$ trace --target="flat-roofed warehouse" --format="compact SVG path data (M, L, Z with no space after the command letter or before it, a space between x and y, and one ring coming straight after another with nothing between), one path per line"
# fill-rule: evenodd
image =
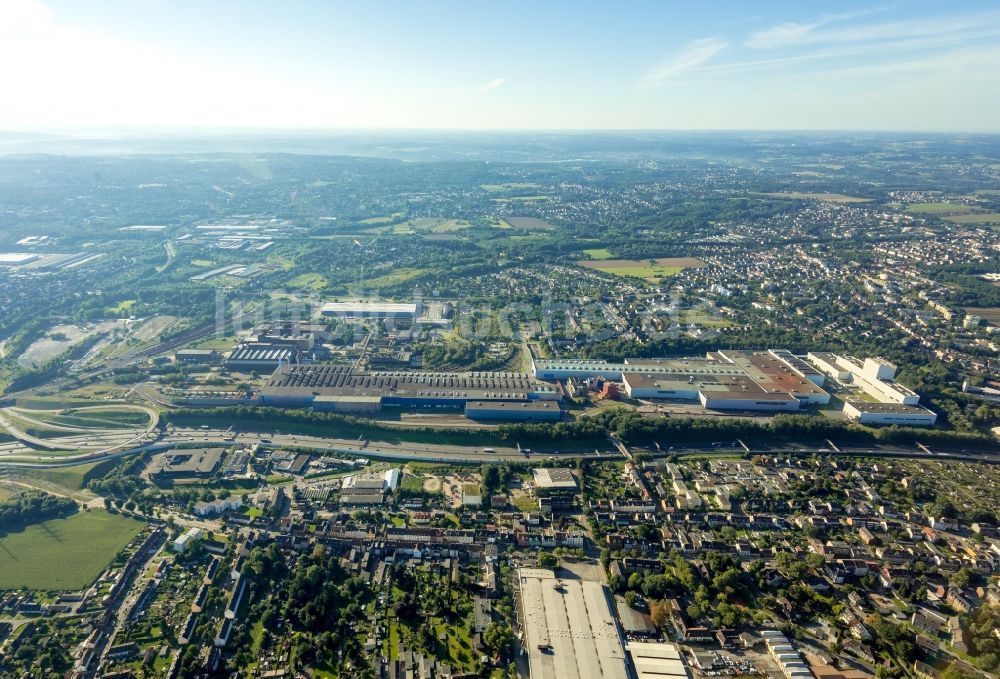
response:
M534 421L558 421L562 416L562 412L557 402L549 400L536 400L515 402L507 401L468 401L465 406L464 415L470 419Z
M533 470L533 477L535 485L538 489L557 490L576 490L578 486L575 478L571 470L566 468L537 468Z
M679 650L675 644L668 643L629 641L626 647L633 666L639 679L682 679L690 676L689 672L683 661Z
M534 679L628 679L624 650L607 591L601 583L573 579L561 580L551 571L544 569L519 569L521 612L524 635L523 645L528 654L530 676Z
M552 386L540 383L527 374L511 372L474 372L462 373L395 371L363 371L348 365L315 364L311 365L283 365L276 370L260 394L262 404L285 407L310 407L337 412L376 412L384 406L463 408L469 403L555 401L561 397L560 391ZM544 408L546 413L558 413L558 405L554 409Z
M322 315L335 317L354 318L397 319L411 321L415 319L419 311L419 306L415 303L363 302L332 302L324 304L321 311Z

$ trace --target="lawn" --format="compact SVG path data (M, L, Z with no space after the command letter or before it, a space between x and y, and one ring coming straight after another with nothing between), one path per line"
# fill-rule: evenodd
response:
M0 589L65 590L79 590L92 583L122 549L139 533L143 526L142 522L100 510L92 510L78 513L65 519L55 519L31 526L18 533L12 533L0 539Z

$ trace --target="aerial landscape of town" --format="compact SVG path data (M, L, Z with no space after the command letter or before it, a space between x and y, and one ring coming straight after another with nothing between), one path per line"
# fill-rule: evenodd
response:
M797 3L620 3L317 2L0 0L0 258L0 679L707 679L988 679L1000 676L1000 38L1000 12L977 2L868 4L850 0L825 13Z

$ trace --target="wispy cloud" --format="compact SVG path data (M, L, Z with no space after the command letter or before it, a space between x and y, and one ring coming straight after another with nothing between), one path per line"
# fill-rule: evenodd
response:
M728 43L720 38L703 38L689 43L681 50L652 68L642 77L640 84L647 86L653 86L678 76L704 63L728 47Z
M951 36L956 39L968 32L980 30L987 26L996 26L1000 21L1000 13L994 12L946 17L935 17L863 24L838 25L871 13L867 11L836 15L827 15L808 22L785 22L750 34L744 44L748 47L756 49L774 49L810 45L854 43L881 40L905 40L917 38Z
M473 91L477 93L487 93L495 90L505 84L506 78L502 77L500 78L496 78L480 86L473 88Z

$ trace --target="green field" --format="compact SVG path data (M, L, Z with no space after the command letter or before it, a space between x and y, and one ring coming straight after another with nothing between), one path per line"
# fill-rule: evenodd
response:
M798 199L817 200L825 202L838 203L849 203L870 202L870 199L863 198L834 193L813 193L791 192L774 192L758 194L770 197L779 198Z
M40 469L24 468L16 472L16 477L31 482L38 482L38 485L71 494L84 489L90 480L103 477L121 461L113 458L108 460L50 469Z
M958 215L950 215L942 218L950 222L966 224L975 223L1000 223L1000 213L983 213L978 212Z
M100 510L89 510L64 519L55 519L31 526L18 533L12 533L0 539L0 589L26 589L52 591L81 589L92 583L114 558L142 529L142 522Z
M376 288L394 285L408 281L418 277L430 271L430 269L414 268L404 268L396 270L392 273L365 280L363 285L366 287Z
M136 303L137 300L132 299L130 300L124 300L115 306L107 309L107 313L114 315L121 315L130 312L132 308Z
M962 204L944 203L914 203L905 205L905 211L915 213L967 213L973 211L970 207Z
M673 276L684 269L684 265L676 264L671 260L641 260L606 259L597 261L591 260L576 261L577 265L594 269L611 275L640 278L652 283L656 283Z
M326 286L326 280L321 274L315 273L305 273L294 277L286 283L287 287L304 290L319 290Z
M613 258L613 254L606 248L595 248L593 249L587 249L581 252L594 260L607 260Z

